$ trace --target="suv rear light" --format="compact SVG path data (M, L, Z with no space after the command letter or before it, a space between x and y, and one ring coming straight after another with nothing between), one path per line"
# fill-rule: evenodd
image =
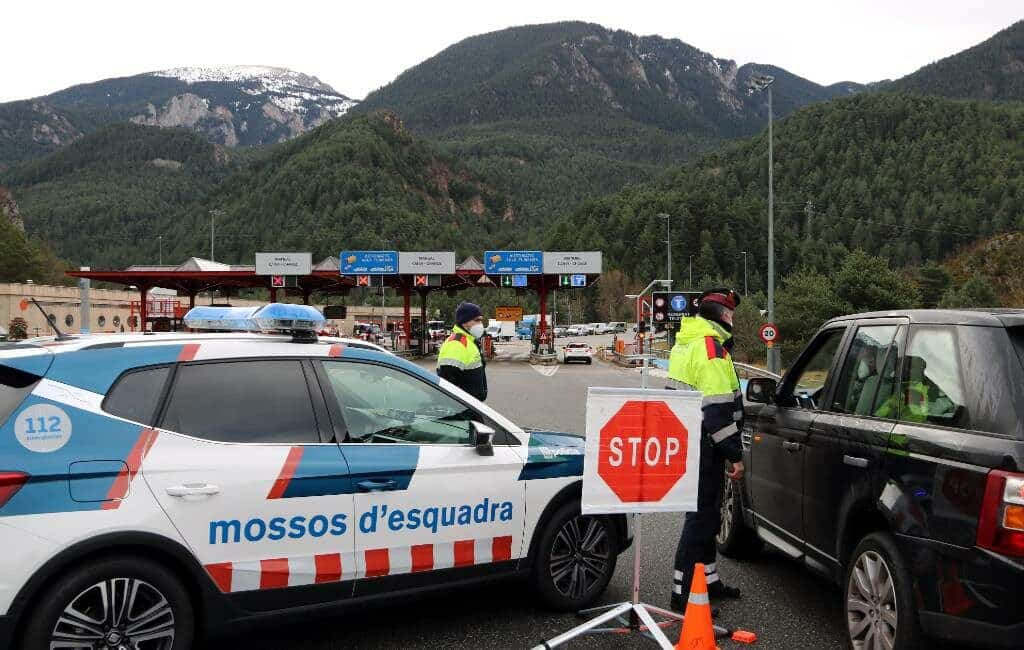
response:
M977 533L977 543L979 547L1016 557L1024 557L1024 474L1017 474L993 469L988 476Z
M29 475L23 472L9 471L0 471L0 509L18 492L28 479Z

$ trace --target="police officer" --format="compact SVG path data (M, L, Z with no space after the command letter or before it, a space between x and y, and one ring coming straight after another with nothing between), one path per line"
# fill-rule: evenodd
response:
M675 557L674 585L671 600L671 609L682 612L686 607L695 563L704 563L709 596L713 598L739 598L739 589L724 585L717 571L715 537L721 524L720 503L724 482L723 464L729 463L728 478L740 480L744 472L740 434L743 416L742 397L737 376L729 350L732 346L733 313L740 301L739 296L729 289L713 289L703 293L699 301L696 316L683 319L670 355L668 388L694 390L703 392L703 414L697 512L686 512L684 526Z
M451 335L442 345L438 353L437 372L438 376L451 382L477 399L483 401L487 396L487 384L484 358L481 351L479 342L484 333L481 308L473 303L464 302L459 305L456 311L455 326Z

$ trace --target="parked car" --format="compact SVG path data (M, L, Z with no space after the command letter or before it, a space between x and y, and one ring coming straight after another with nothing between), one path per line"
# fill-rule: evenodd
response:
M566 336L567 328L563 327L556 327L553 329L555 338L561 338Z
M768 544L841 585L850 647L917 648L924 636L989 647L1021 647L1024 628L1024 419L1024 310L919 310L851 315L827 322L780 380L753 378L747 384L743 444L747 474L741 483L727 482L717 546L724 555L742 559Z
M584 329L579 325L570 325L565 331L567 336L579 336L585 333Z
M579 331L579 335L591 335L595 333L593 327L589 324L579 324L574 327L577 327Z
M611 322L607 324L611 333L625 333L627 329L626 322Z
M590 323L589 325L592 329L594 334L604 334L607 327L607 323Z
M567 364L573 362L583 362L589 365L592 363L592 359L594 352L593 348L589 344L580 342L570 342L563 349L563 362Z

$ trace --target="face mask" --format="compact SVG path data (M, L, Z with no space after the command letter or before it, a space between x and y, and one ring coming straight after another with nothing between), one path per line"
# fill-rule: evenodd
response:
M483 325L478 323L469 328L469 332L473 337L478 339L482 337L485 333L485 329Z
M857 371L856 373L858 378L862 380L866 378L871 374L869 365L865 361L861 360L858 364Z

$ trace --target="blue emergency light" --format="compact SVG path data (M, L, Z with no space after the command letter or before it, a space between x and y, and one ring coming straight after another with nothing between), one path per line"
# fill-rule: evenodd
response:
M228 331L314 333L324 325L325 319L322 313L312 306L280 303L272 303L259 307L227 307L197 306L188 311L183 319L185 326L193 329Z

